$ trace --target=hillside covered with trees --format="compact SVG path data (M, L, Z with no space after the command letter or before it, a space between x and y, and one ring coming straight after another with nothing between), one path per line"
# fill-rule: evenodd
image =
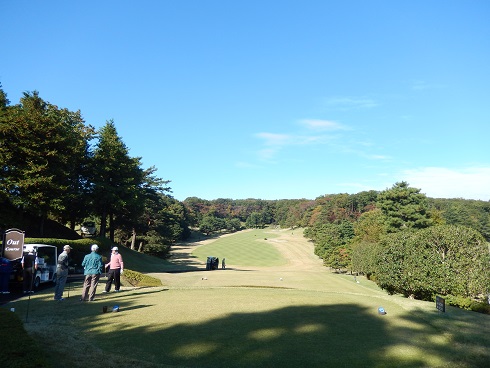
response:
M400 293L412 298L431 299L437 294L483 301L490 293L490 260L488 244L490 237L490 202L473 200L429 198L405 182L396 183L384 191L366 191L354 194L331 194L312 199L220 199L208 200L192 197L181 202L171 196L170 181L155 177L156 167L142 168L141 157L131 157L128 149L119 135L114 121L108 121L98 130L84 122L80 111L73 112L44 101L36 91L24 93L18 104L12 105L0 87L0 230L16 227L25 230L28 237L48 236L66 238L79 236L76 232L85 221L95 221L98 235L140 251L163 257L167 254L172 244L189 236L191 229L196 229L207 235L270 226L285 228L304 228L304 235L314 243L316 255L322 258L325 266L335 270L363 274L391 293Z

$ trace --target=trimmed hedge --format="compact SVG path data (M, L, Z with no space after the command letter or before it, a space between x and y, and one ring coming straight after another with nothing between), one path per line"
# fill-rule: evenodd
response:
M467 297L449 295L445 295L444 298L448 304L459 308L485 314L490 314L490 307L489 303L479 302Z
M74 240L50 238L25 238L25 244L44 244L56 246L59 254L63 251L64 245L69 245L74 249L70 252L71 264L80 265L85 255L91 252L90 248L92 244L97 244L99 247L99 252L103 257L104 262L108 261L105 254L109 254L111 247L115 245L108 238L99 238L96 237L92 238L86 238Z
M161 280L155 278L138 272L127 269L124 270L122 277L123 279L133 286L144 287L153 287L162 286Z

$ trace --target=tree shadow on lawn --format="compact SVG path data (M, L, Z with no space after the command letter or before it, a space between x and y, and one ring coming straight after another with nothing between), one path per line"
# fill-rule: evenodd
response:
M393 328L386 319L390 315L382 316L374 310L351 304L288 307L266 312L252 313L236 313L222 318L205 321L199 324L187 324L173 325L169 322L163 322L160 326L120 329L95 337L105 351L111 351L122 346L132 346L119 354L135 357L154 364L201 367L411 367L433 366L434 360L451 365L451 360L462 351L455 351L448 344L435 341L438 331L416 319L402 328ZM473 366L464 364L460 367Z
M163 272L170 272L168 273L176 272L180 272L201 271L206 269L206 260L199 260L199 258L189 253L175 251L175 252L171 250L171 256L166 260L167 264L163 268Z
M450 306L446 306L446 312L442 313L438 312L430 313L420 310L414 310L408 315L401 317L413 323L416 321L421 325L436 332L431 336L432 342L448 337L450 338L451 346L454 350L458 351L459 358L461 366L478 367L490 367L490 351L488 347L490 346L490 320L487 316L477 313Z
M143 295L147 295L159 293L164 292L170 290L167 288L161 288L143 287L145 288L140 288L136 290L131 290L131 295L126 295L125 289L120 292L116 293L98 294L95 301L112 301L110 302L116 301L121 298L125 301L133 299L138 299Z

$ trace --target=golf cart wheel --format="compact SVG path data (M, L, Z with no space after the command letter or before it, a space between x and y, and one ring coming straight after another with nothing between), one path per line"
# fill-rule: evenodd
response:
M37 276L34 281L33 288L36 289L39 287L40 283L40 278L41 277Z

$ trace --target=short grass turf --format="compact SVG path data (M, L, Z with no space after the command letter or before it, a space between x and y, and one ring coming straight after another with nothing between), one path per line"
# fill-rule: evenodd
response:
M371 282L360 277L356 283L352 276L335 274L321 267L308 271L286 267L256 270L238 265L236 269L221 271L192 270L180 273L158 273L165 286L150 288L127 288L119 293L99 294L94 303L81 303L77 300L81 292L80 283L70 286L70 298L60 303L52 300L52 290L48 289L4 306L8 308L15 306L17 314L23 321L29 311L24 327L36 341L44 341L43 350L52 366L89 367L303 367L489 367L490 323L489 316L448 307L445 314L438 313L433 303L413 300L388 295ZM258 243L267 247L271 234L249 232L248 236L237 240L238 247L225 243L222 248L214 248L209 244L202 254L236 259L232 249ZM378 315L380 305L387 311L387 315ZM120 312L110 312L115 305L119 306ZM102 313L102 306L107 306L110 313ZM151 264L152 269L161 269L157 264ZM221 240L233 241L234 235Z
M280 253L268 240L273 239L278 237L278 235L264 230L252 230L238 233L228 237L219 238L214 242L197 248L192 254L194 256L205 262L208 256L214 256L219 258L221 263L222 258L226 258L226 263L230 268L235 265L246 266L259 266L263 267L272 266L280 266L286 264L286 260L282 257Z

